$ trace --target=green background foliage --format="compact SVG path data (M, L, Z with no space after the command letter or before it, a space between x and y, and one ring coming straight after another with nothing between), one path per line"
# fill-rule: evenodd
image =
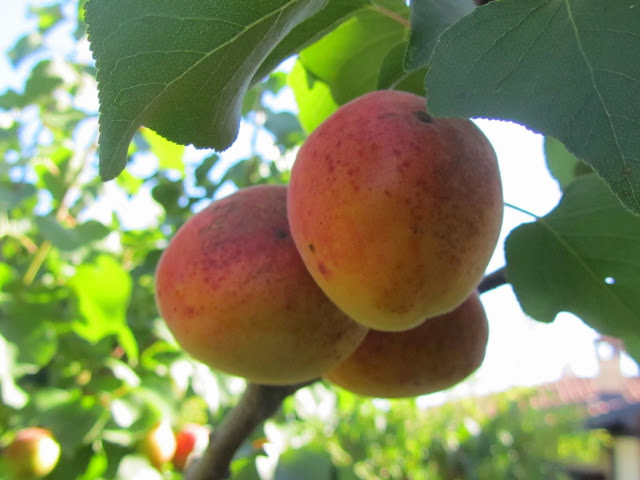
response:
M175 231L198 208L233 189L261 183L287 183L292 156L307 134L344 102L376 88L395 88L427 95L433 113L511 118L547 135L547 162L566 195L555 210L515 230L506 242L508 277L526 314L548 323L561 311L571 311L602 332L623 337L635 358L640 358L640 309L634 296L640 275L639 218L621 205L637 213L639 104L625 100L637 96L640 45L630 32L640 31L640 4L630 1L500 0L474 10L470 2L414 1L410 8L401 0L255 1L246 9L231 1L88 1L61 1L29 8L34 30L17 39L7 56L25 81L0 94L0 362L0 447L8 443L19 428L36 425L51 429L62 446L62 458L50 479L122 479L145 473L150 478L182 478L177 471L156 472L137 451L137 442L160 419L168 419L175 430L187 422L218 424L238 398L244 382L209 370L181 352L154 308L153 273L160 254ZM423 410L412 400L382 402L361 398L317 382L286 401L283 410L245 442L232 466L236 478L257 479L259 468L271 467L276 478L361 479L422 479L489 478L562 478L561 463L596 461L609 440L602 432L584 433L578 410L539 412L524 408L530 392L491 397L486 404L460 402ZM240 132L247 132L234 158L212 150L197 151L186 144L225 150ZM298 111L280 111L275 100L288 86L294 94ZM139 224L132 224L126 212L138 202L154 205ZM290 71L274 71L282 60L298 53ZM85 11L90 43L95 62L87 57ZM0 461L0 478L9 478L5 465Z

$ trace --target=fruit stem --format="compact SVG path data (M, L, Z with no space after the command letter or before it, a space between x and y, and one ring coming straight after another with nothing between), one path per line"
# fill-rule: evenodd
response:
M480 293L484 293L488 291L492 290L502 285L509 283L506 278L506 268L504 266L493 272L488 274L484 277L480 283L477 288Z
M221 424L212 432L207 449L199 460L190 466L184 480L223 480L231 477L230 464L236 452L241 445L258 426L276 413L285 398L294 393L299 389L314 383L316 379L299 384L282 386L271 386L249 383L238 403L225 417Z

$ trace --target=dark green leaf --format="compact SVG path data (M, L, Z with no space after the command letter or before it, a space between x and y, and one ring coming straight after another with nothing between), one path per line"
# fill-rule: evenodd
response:
M640 98L640 3L636 0L503 0L489 3L466 16L443 33L435 49L426 81L430 110L436 115L480 116L513 120L559 140L575 155L593 166L627 208L640 214L640 102L630 100Z
M371 0L328 0L326 6L316 14L293 29L276 47L259 68L254 80L260 80L279 65L278 64L329 32L351 16L357 10L371 3Z
M640 329L640 218L623 208L608 188L597 176L592 174L578 178L568 187L558 207L546 216L533 223L520 226L509 235L506 242L507 276L524 311L539 321L550 322L562 311L572 312L601 333L617 337L638 337Z
M35 216L35 221L43 237L49 241L56 247L64 251L71 251L94 241L102 239L110 233L110 229L96 220L91 220L71 228L67 228L63 226L56 220L54 216Z
M139 126L146 125L173 142L223 150L230 146L237 136L242 100L259 66L275 47L296 25L317 12L325 5L326 0L255 0L238 9L238 3L230 0L190 0L177 2L166 0L145 0L138 2L123 0L89 0L86 9L86 19L89 26L89 38L98 69L98 79L100 106L100 175L105 180L113 178L126 166L128 145Z
M300 52L300 60L311 73L330 86L333 97L338 104L343 104L354 98L377 88L379 70L389 51L406 37L408 27L377 9L369 8L360 11L317 42Z
M409 70L414 70L427 65L440 34L448 27L465 15L471 12L475 7L473 0L413 0L411 4L411 32L405 60L405 67Z
M557 181L562 191L576 178L581 175L592 173L591 167L583 162L567 151L563 144L557 140L551 137L545 137L544 144L544 149L547 166L551 174Z

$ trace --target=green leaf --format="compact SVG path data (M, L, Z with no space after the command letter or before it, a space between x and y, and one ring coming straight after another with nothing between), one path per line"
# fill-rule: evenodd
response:
M86 9L90 43L97 64L100 107L100 174L105 181L113 178L126 166L128 146L137 128L144 124L172 142L224 150L232 144L238 133L242 100L258 68L273 49L294 27L324 7L326 0L265 0L245 2L240 9L237 2L229 0L188 0L177 2L166 0L144 0L137 2L126 0L89 0Z
M22 363L41 367L49 363L58 350L58 337L53 326L56 319L51 317L55 315L55 309L53 304L27 302L16 299L0 310L0 330L3 336L18 347L17 360Z
M371 8L361 10L324 37L301 52L299 58L306 68L316 77L329 85L334 99L340 105L365 93L377 89L378 77L381 66L389 51L406 37L408 29L404 24L398 21L397 16L391 17L377 9Z
M378 78L377 89L390 89L406 91L422 96L425 96L424 79L427 69L425 67L412 71L405 70L404 61L408 43L409 42L403 41L391 49L383 61Z
M33 196L37 193L35 186L29 183L17 182L0 182L0 211L7 211L20 205L25 200Z
M331 480L334 478L335 468L332 463L329 454L324 450L307 446L303 449L288 450L279 457L278 464L275 471L274 480L298 480L302 478L306 480Z
M298 108L298 120L308 135L339 107L333 99L329 86L325 83L321 81L308 71L300 61L297 61L289 74L287 78L288 83L294 94Z
M39 6L32 6L29 10L32 15L36 15L38 20L38 30L43 33L49 30L61 21L64 17L62 5L58 4L51 4L53 5Z
M184 173L184 168L183 157L185 149L184 145L177 144L167 140L156 133L152 130L146 128L141 131L142 136L148 143L152 153L158 158L160 169L173 169L179 171L180 173Z
M260 80L277 67L279 63L298 52L332 30L347 19L360 8L370 4L370 0L328 0L325 7L317 13L294 28L276 47L259 68L254 80Z
M280 112L276 113L269 113L265 122L264 127L274 134L276 143L280 146L282 151L292 148L301 143L305 136L299 121L296 116L289 112Z
M640 214L640 102L629 100L640 98L640 3L636 0L503 0L489 3L466 16L443 33L434 51L426 81L430 110L434 115L477 116L513 120L561 141L571 153L593 166L625 206Z
M97 240L103 239L110 233L110 229L96 220L90 220L71 228L67 228L61 225L53 215L35 217L35 222L44 238L51 242L57 248L64 251L71 251Z
M533 223L523 225L514 230L506 240L507 276L525 313L540 321L550 322L562 311L572 312L601 333L622 338L637 338L640 334L640 218L623 208L608 188L597 176L592 174L578 178L568 187L558 207L546 216Z
M131 362L136 363L139 355L137 345L127 324L126 313L132 287L132 283L129 273L123 269L119 263L107 255L101 255L96 259L95 263L80 265L69 282L78 297L79 309L83 319L75 324L74 329L78 335L95 344L108 335L117 335Z
M24 59L42 48L42 38L40 34L36 32L31 32L21 37L20 38L6 54L10 61L13 67L17 67Z
M440 34L448 27L465 15L474 10L476 4L471 0L413 0L411 4L411 12L410 16L411 30L405 61L405 67L409 70L414 70L427 65Z
M545 137L544 142L544 150L547 166L551 174L557 181L563 191L573 180L579 176L594 172L590 166L586 164L567 151L563 144L557 140L551 137Z
M72 391L50 388L38 390L33 397L33 407L42 421L42 426L51 429L55 437L61 445L63 451L71 452L82 444L87 444L96 438L99 432L96 427L101 425L111 413L101 405L96 397L81 394L77 390Z

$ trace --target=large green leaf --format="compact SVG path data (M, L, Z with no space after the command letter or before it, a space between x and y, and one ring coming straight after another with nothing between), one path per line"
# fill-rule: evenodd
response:
M173 142L223 150L232 144L238 132L242 99L259 67L272 50L295 26L322 9L327 0L253 0L240 3L229 0L145 0L134 2L127 0L89 0L86 9L86 19L89 26L89 38L97 66L100 107L100 175L105 180L113 178L126 166L128 145L137 129L144 124Z
M384 60L391 49L407 36L408 30L406 21L402 14L377 6L363 9L336 28L330 33L301 52L299 57L305 68L317 78L330 86L334 100L340 105L367 92L377 89L379 72Z
M466 16L443 33L434 51L426 81L430 110L435 115L489 117L513 120L561 141L570 152L593 166L627 208L640 214L640 113L640 10L640 0L503 0L489 3Z
M623 208L609 189L595 174L578 177L567 189L558 207L546 216L515 229L506 240L507 276L524 311L533 318L546 322L552 321L558 313L565 311L574 313L591 326L604 334L631 339L640 337L640 228L640 218Z
M297 26L282 40L265 60L256 73L254 81L260 80L275 68L283 60L291 56L332 30L343 22L359 9L371 3L371 0L328 0L325 8L307 20Z
M405 65L408 70L414 70L427 65L440 34L448 27L475 8L473 0L413 0L411 4L411 30L407 52L405 60Z

